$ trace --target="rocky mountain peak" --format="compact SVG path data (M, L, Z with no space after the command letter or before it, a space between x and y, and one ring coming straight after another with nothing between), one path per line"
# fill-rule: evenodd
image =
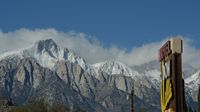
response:
M54 65L59 61L67 61L78 64L79 65L84 69L88 68L86 66L85 60L79 56L76 55L71 51L66 48L63 48L57 45L53 39L47 39L45 40L41 40L37 42L32 46L28 48L21 49L17 51L13 51L7 52L3 54L0 55L0 59L3 59L9 57L14 57L27 58L32 57L30 58L35 58L40 65L44 67L51 68L49 69L54 69Z
M58 47L56 43L51 39L46 39L48 40L41 40L35 43L35 45L37 49L38 52L40 53L45 50L45 51L50 52L53 50L56 52L58 52Z
M138 74L136 71L131 70L131 68L124 64L120 62L116 61L108 61L99 63L93 65L94 69L95 67L97 71L98 70L106 72L108 74L114 75L119 74L127 76L129 76L133 77Z
M46 40L41 40L35 43L34 47L30 49L27 50L29 53L30 51L35 54L30 55L35 58L42 66L47 67L51 69L53 69L55 64L59 61L67 61L78 64L84 69L86 68L86 64L84 60L84 59L79 56L77 56L71 51L66 48L63 48L57 45L53 39L48 39Z

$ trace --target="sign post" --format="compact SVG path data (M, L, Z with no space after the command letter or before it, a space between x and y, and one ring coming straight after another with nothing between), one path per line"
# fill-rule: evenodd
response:
M182 77L182 57L181 55L183 50L182 49L182 40L178 38L173 38L165 43L159 50L159 59L161 67L162 82L161 87L160 94L161 102L161 106L162 112L184 112L184 81Z

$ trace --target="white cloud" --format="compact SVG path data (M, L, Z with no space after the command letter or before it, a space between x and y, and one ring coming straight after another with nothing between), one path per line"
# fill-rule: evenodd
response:
M76 32L72 31L68 32L64 32L58 31L54 29L37 29L33 30L25 29L21 29L11 32L7 32L7 33L0 31L0 53L8 51L27 47L33 44L37 41L51 38L56 41L56 43L73 51L78 55L82 56L87 62L92 64L95 63L103 61L111 60L115 60L120 61L126 64L131 66L136 65L140 65L158 59L158 50L161 46L168 38L164 39L166 40L146 44L139 47L135 47L133 46L132 50L128 52L124 49L121 49L115 46L108 48L103 47L99 41L93 37L90 36L83 33ZM184 64L190 64L196 67L200 67L200 59L198 59L200 56L200 50L192 46L192 40L179 36L179 37L183 38L184 42L184 46L183 61Z

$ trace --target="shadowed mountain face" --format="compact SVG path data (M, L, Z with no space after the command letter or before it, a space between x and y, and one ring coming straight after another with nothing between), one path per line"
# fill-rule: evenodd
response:
M61 48L51 39L47 40L43 40L36 43L33 47L12 53L6 53L10 55L2 54L0 62L0 95L12 98L14 103L21 105L28 102L43 99L50 104L58 102L70 106L73 110L73 107L79 107L90 112L98 111L99 112L111 112L109 111L118 112L129 111L130 107L130 101L129 94L133 86L134 87L135 93L135 104L136 110L143 108L148 109L148 112L153 112L160 111L160 98L159 94L160 78L160 72L157 66L157 63L153 62L140 66L130 68L119 62L103 62L92 65L87 64L84 59L65 48ZM190 78L189 74L187 78L186 91L187 101L192 104L195 100L195 85L199 84L199 80L192 75Z

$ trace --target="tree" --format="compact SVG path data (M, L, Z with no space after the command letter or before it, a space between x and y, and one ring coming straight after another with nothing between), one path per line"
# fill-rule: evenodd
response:
M46 103L44 99L43 99L36 101L32 101L23 106L17 106L12 108L10 112L85 112L87 112L83 110L79 107L75 107L74 106L73 111L70 111L70 110L69 106L65 105L61 103L55 103L52 105L48 105L50 104Z
M184 111L187 112L188 112L188 107L186 101L186 96L184 94Z
M146 109L143 107L141 107L139 111L140 112L146 112Z
M40 100L30 103L29 102L26 106L32 111L30 112L47 112L48 108L47 110L48 106L44 99L40 99Z
M26 108L22 107L16 107L12 108L9 112L28 112L30 111Z
M18 106L11 109L11 112L47 112L48 111L47 107L47 103L43 100L45 99L41 99L41 100L34 102L29 103L23 106Z
M184 106L185 108L185 112L188 112L188 108L186 102Z
M196 111L200 112L200 86L199 84L198 95L198 110Z
M193 112L193 111L190 105L188 111L189 112Z
M70 112L70 111L69 107L64 105L60 103L54 103L50 108L50 112Z

